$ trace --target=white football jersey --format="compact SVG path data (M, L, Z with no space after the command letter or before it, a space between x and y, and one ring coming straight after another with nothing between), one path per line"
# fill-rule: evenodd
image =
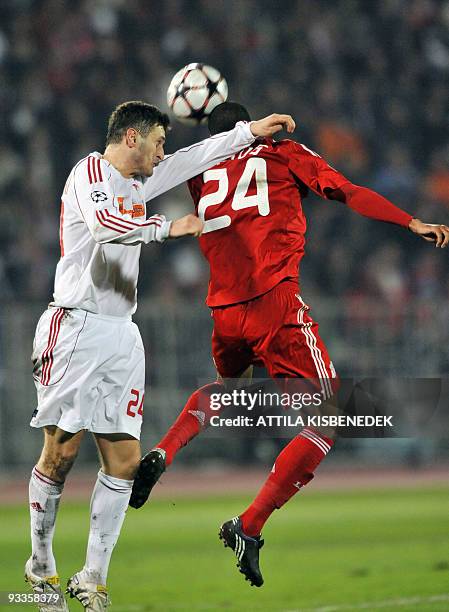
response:
M209 138L166 156L149 178L124 178L99 152L93 152L75 165L68 178L62 195L60 221L60 236L61 256L56 271L53 305L59 307L78 308L97 314L121 317L131 316L135 312L137 303L137 285L141 244L155 241L162 242L168 237L171 221L167 221L163 215L153 215L147 218L146 202L204 171L254 142L249 123L239 122L233 130Z

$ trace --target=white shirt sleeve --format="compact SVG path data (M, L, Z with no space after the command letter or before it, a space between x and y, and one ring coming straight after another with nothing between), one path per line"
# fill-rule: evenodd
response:
M203 172L212 166L222 161L253 143L255 138L250 129L250 124L245 122L238 122L233 130L217 134L197 143L179 150L165 157L154 170L153 175L147 179L144 186L145 194L145 201L152 199L193 177Z
M171 223L167 221L164 215L154 215L148 218L137 221L129 214L124 214L119 211L115 200L112 182L107 176L107 168L103 162L97 158L89 157L84 160L74 169L73 186L76 201L82 216L94 240L99 243L118 243L126 245L135 245L141 243L162 242L168 237ZM102 172L96 173L96 178L92 179L93 174L90 170L89 164L101 164Z

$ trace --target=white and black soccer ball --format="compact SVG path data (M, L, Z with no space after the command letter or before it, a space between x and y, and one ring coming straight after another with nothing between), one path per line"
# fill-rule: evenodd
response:
M227 82L217 69L202 63L190 63L177 72L172 79L167 91L167 104L175 116L180 122L192 125L197 125L206 121L208 116L216 106L226 101L228 94Z

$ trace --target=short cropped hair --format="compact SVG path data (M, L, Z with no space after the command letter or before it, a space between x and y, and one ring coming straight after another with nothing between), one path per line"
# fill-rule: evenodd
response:
M156 107L145 102L141 101L129 101L121 104L116 107L110 116L108 122L108 128L106 140L106 145L113 143L120 143L128 128L133 128L144 137L148 135L152 128L157 125L161 125L166 131L170 123L168 115L162 112Z
M211 135L212 135L233 129L238 121L250 121L251 119L247 109L242 105L235 102L225 102L215 107L211 113L208 120L208 128Z

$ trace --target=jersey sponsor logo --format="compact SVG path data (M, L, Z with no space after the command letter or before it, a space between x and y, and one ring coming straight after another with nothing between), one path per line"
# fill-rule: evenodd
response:
M145 215L145 208L143 203L135 203L137 204L133 204L133 209L132 216L133 218L137 217L141 217Z
M126 208L124 203L125 197L119 196L118 195L117 200L119 207L119 212L123 215L130 214L132 218L141 217L145 215L145 207L143 203L133 203L132 208L128 209Z
M109 198L105 192L94 190L91 194L91 199L96 203L104 201L105 201Z

